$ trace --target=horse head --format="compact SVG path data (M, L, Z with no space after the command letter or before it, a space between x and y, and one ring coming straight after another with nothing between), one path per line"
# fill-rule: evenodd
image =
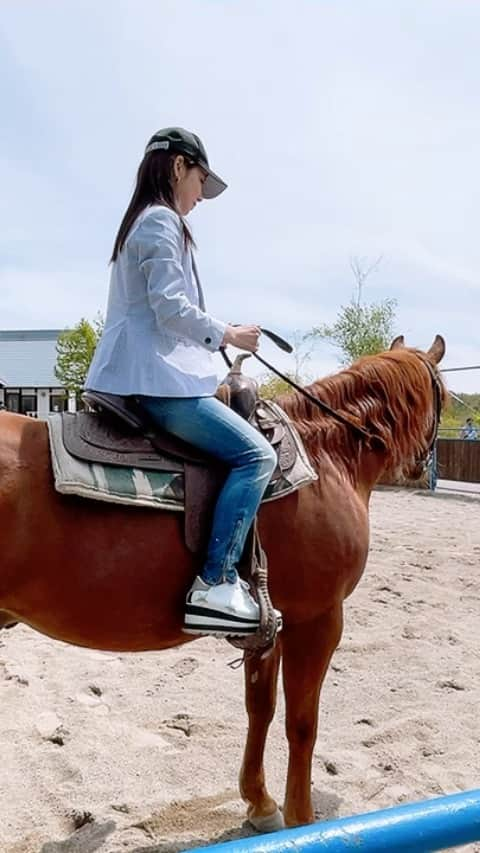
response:
M308 447L311 456L319 465L324 455L354 483L363 479L371 484L388 477L388 482L418 479L429 464L438 430L441 412L448 395L438 367L446 349L444 339L438 334L427 351L407 347L403 336L397 336L388 351L362 357L339 373L319 380L293 395L285 395L278 400L294 421ZM311 404L312 398L330 405L330 412L323 413ZM341 412L343 424L331 416ZM308 399L302 399L306 390Z

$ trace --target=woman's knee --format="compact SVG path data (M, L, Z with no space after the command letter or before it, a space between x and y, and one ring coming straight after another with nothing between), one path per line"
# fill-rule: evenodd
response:
M277 463L277 454L271 445L264 438L258 449L257 461L265 470L271 473L275 470Z
M273 448L260 433L255 438L255 442L250 442L248 448L244 448L243 452L238 455L236 462L240 467L249 465L253 465L260 469L273 472L277 462L277 455Z

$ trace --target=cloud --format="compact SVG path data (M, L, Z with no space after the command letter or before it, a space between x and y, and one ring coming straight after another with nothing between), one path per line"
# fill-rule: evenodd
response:
M37 269L7 268L0 270L0 288L1 296L2 328L20 329L41 328L65 328L73 326L83 317L94 318L98 311L104 308L107 285L107 274L103 279L84 271L67 268Z
M67 326L105 306L108 277L107 262L115 232L129 198L144 143L157 127L180 123L204 136L212 164L229 182L229 191L216 202L202 204L192 219L200 250L199 262L211 312L225 319L254 321L284 329L304 328L334 318L339 307L350 299L354 283L348 263L350 256L384 257L377 273L369 279L365 298L376 300L393 295L398 301L398 323L414 342L427 345L437 330L446 335L449 357L465 354L480 364L480 346L476 320L480 307L480 244L477 237L477 199L480 194L478 92L480 69L477 46L480 7L469 0L406 0L398 5L376 0L338 3L276 0L182 0L114 0L63 4L55 0L26 0L2 8L0 87L5 120L0 147L1 206L0 211L0 327ZM317 362L320 372L335 364L330 352ZM464 381L480 386L478 372Z

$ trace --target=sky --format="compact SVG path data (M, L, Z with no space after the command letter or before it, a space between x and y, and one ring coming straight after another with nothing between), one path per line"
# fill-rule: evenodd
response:
M212 166L230 185L220 198L199 204L189 219L198 245L198 262L210 314L227 322L260 324L288 337L332 321L352 297L356 283L349 263L353 257L366 267L381 258L364 289L365 302L397 299L395 332L404 334L408 344L427 350L438 332L448 344L443 367L480 365L480 242L479 237L480 153L480 4L467 0L181 0L3 0L0 21L0 329L65 328L105 310L112 243L132 191L137 168L148 138L161 127L179 124L201 135ZM319 342L305 371L311 379L338 370L338 354L329 343ZM451 389L480 392L480 370L446 374ZM293 367L289 357L262 340L262 356L285 370Z

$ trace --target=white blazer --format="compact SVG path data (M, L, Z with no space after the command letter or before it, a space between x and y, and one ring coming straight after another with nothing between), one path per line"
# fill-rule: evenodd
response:
M211 396L216 392L217 380L212 354L218 349L227 325L207 314L200 283L195 273L191 247L185 247L181 218L166 206L154 205L142 212L133 225L122 249L112 267L105 326L87 375L84 388L123 395L136 394L171 397Z

